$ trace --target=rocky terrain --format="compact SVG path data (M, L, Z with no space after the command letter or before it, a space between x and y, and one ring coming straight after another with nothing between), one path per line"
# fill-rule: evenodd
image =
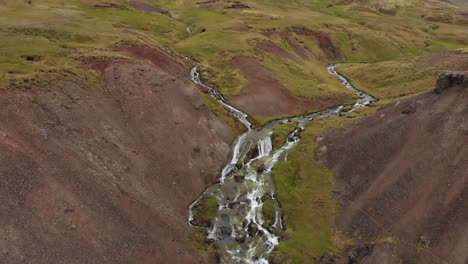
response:
M395 102L380 108L373 114L348 126L344 129L331 132L324 141L323 146L327 146L323 159L325 164L336 172L334 194L339 206L336 224L344 237L353 241L356 245L345 248L345 256L341 259L336 258L336 263L467 263L468 231L467 221L468 213L467 187L468 175L468 83L468 72L444 72L439 77L434 90L409 99ZM321 263L335 263L330 256L323 256Z

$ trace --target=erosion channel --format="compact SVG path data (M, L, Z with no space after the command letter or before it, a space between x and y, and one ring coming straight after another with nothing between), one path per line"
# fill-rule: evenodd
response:
M209 239L215 242L222 263L268 263L268 256L279 242L279 236L283 229L281 210L275 194L275 187L271 175L272 168L279 162L286 160L289 150L299 142L306 123L319 118L333 118L352 111L358 108L374 103L376 99L352 86L348 80L336 71L337 64L327 66L328 71L339 79L344 87L351 90L357 94L359 98L351 107L345 108L341 106L299 116L272 121L260 127L253 127L248 120L248 115L230 105L217 90L202 83L201 79L196 66L191 70L192 81L204 88L237 119L247 127L247 131L236 138L231 147L230 156L227 163L221 172L219 182L206 189L202 195L190 205L188 221L190 225L204 229ZM293 121L297 126L288 136L286 142L279 148L273 150L271 137L275 126ZM217 211L215 217L209 220L208 224L198 222L196 216L208 199L217 203ZM272 219L267 219L263 214L263 207L268 200L270 210L274 210Z

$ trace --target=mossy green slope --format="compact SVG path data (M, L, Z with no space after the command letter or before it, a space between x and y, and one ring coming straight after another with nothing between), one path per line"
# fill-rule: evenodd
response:
M220 89L225 95L240 94L248 83L231 65L232 58L239 56L253 56L269 68L289 93L295 96L307 98L334 98L349 93L325 71L324 65L338 60L352 62L371 62L406 57L410 59L415 55L466 47L468 34L465 20L459 14L464 7L456 7L443 2L415 0L407 1L301 1L241 1L250 8L241 9L231 8L222 5L206 8L193 0L168 1L138 0L145 3L164 8L172 17L158 13L149 14L133 8L129 1L73 0L69 1L51 0L18 1L3 0L0 9L0 36L4 44L1 49L0 87L11 87L30 88L36 85L40 86L50 79L69 74L87 75L79 65L79 59L88 56L119 57L125 55L115 51L115 46L120 43L145 42L151 40L171 49L182 55L188 55L202 63L202 69L209 82ZM257 43L261 40L268 40L297 59L286 58L258 48ZM295 45L300 45L309 56L305 59L297 54ZM338 56L331 58L326 45L332 45ZM293 28L305 28L310 35L299 33ZM38 60L26 60L31 55L36 56ZM191 34L186 30L189 25L192 29ZM97 9L96 5L110 7ZM389 15L388 10L396 11ZM137 37L137 33L146 38ZM446 18L437 19L438 15Z
M279 164L273 169L272 173L277 191L278 199L280 201L286 229L283 235L284 239L280 243L278 247L273 254L272 258L279 257L286 257L285 263L316 263L315 259L325 252L336 254L340 252L348 242L342 239L335 227L335 219L337 206L333 197L334 179L334 173L319 163L319 158L324 149L317 149L323 135L327 129L344 127L350 119L346 116L330 119L314 120L306 126L302 135L302 139L289 155L287 161ZM354 114L354 119L374 111L375 108L359 109Z

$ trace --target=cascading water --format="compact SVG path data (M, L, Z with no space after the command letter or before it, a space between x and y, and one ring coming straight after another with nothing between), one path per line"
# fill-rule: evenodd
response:
M259 156L262 157L268 155L272 150L272 143L270 135L267 136L267 137L258 141L257 145L259 153Z
M191 71L191 76L193 81L208 91L210 95L222 105L237 119L246 126L248 130L237 138L232 145L229 161L223 169L220 176L220 182L210 187L194 202L189 206L189 225L206 229L208 238L216 242L222 263L234 263L261 264L268 263L268 256L279 242L279 235L283 228L280 207L274 193L275 188L271 177L271 171L277 163L287 158L287 153L300 141L300 137L306 123L319 118L336 117L342 114L370 104L376 101L373 97L353 87L345 77L336 72L336 64L327 67L328 71L339 78L344 87L356 93L359 97L355 104L346 112L342 106L300 116L276 120L256 129L252 129L252 125L248 120L248 115L228 104L223 97L217 90L202 83L196 65ZM216 198L218 205L218 212L208 228L199 226L195 218L198 202L210 196ZM284 145L278 149L272 150L271 134L274 127L279 124L296 120L298 124L294 131L290 133ZM268 199L273 205L275 213L274 219L265 219L263 208Z

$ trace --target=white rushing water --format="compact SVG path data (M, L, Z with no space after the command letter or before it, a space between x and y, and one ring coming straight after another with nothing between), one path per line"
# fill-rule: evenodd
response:
M215 89L206 85L201 82L200 75L197 70L198 66L198 65L191 69L191 80L195 83L201 86L207 90L211 96L215 99L224 107L236 118L250 130L252 126L252 125L248 120L248 115L237 109L227 103L226 102L223 96Z
M266 136L268 137L259 140L257 144L257 146L259 153L259 157L267 156L272 150L272 143L270 135Z
M339 78L344 87L356 93L359 98L353 106L346 111L340 106L313 113L305 114L300 116L276 120L254 129L248 119L248 115L228 104L224 98L217 90L202 83L201 79L196 66L191 70L192 81L201 86L247 128L247 132L240 135L231 146L230 156L220 175L220 182L210 187L194 202L189 206L189 224L206 230L207 238L213 240L217 246L222 263L267 264L269 255L279 243L280 237L283 227L280 206L275 196L275 190L271 176L271 171L277 163L286 160L288 152L299 142L306 123L319 118L332 118L370 104L376 101L373 97L357 89L343 76L336 72L336 64L327 67L329 72ZM197 221L196 216L199 203L207 197L215 197L218 204L218 214L211 222L209 227L202 227ZM271 136L273 128L278 124L297 121L297 128L290 133L284 145L273 151ZM264 201L270 201L273 205L275 212L274 219L267 219L263 214Z

